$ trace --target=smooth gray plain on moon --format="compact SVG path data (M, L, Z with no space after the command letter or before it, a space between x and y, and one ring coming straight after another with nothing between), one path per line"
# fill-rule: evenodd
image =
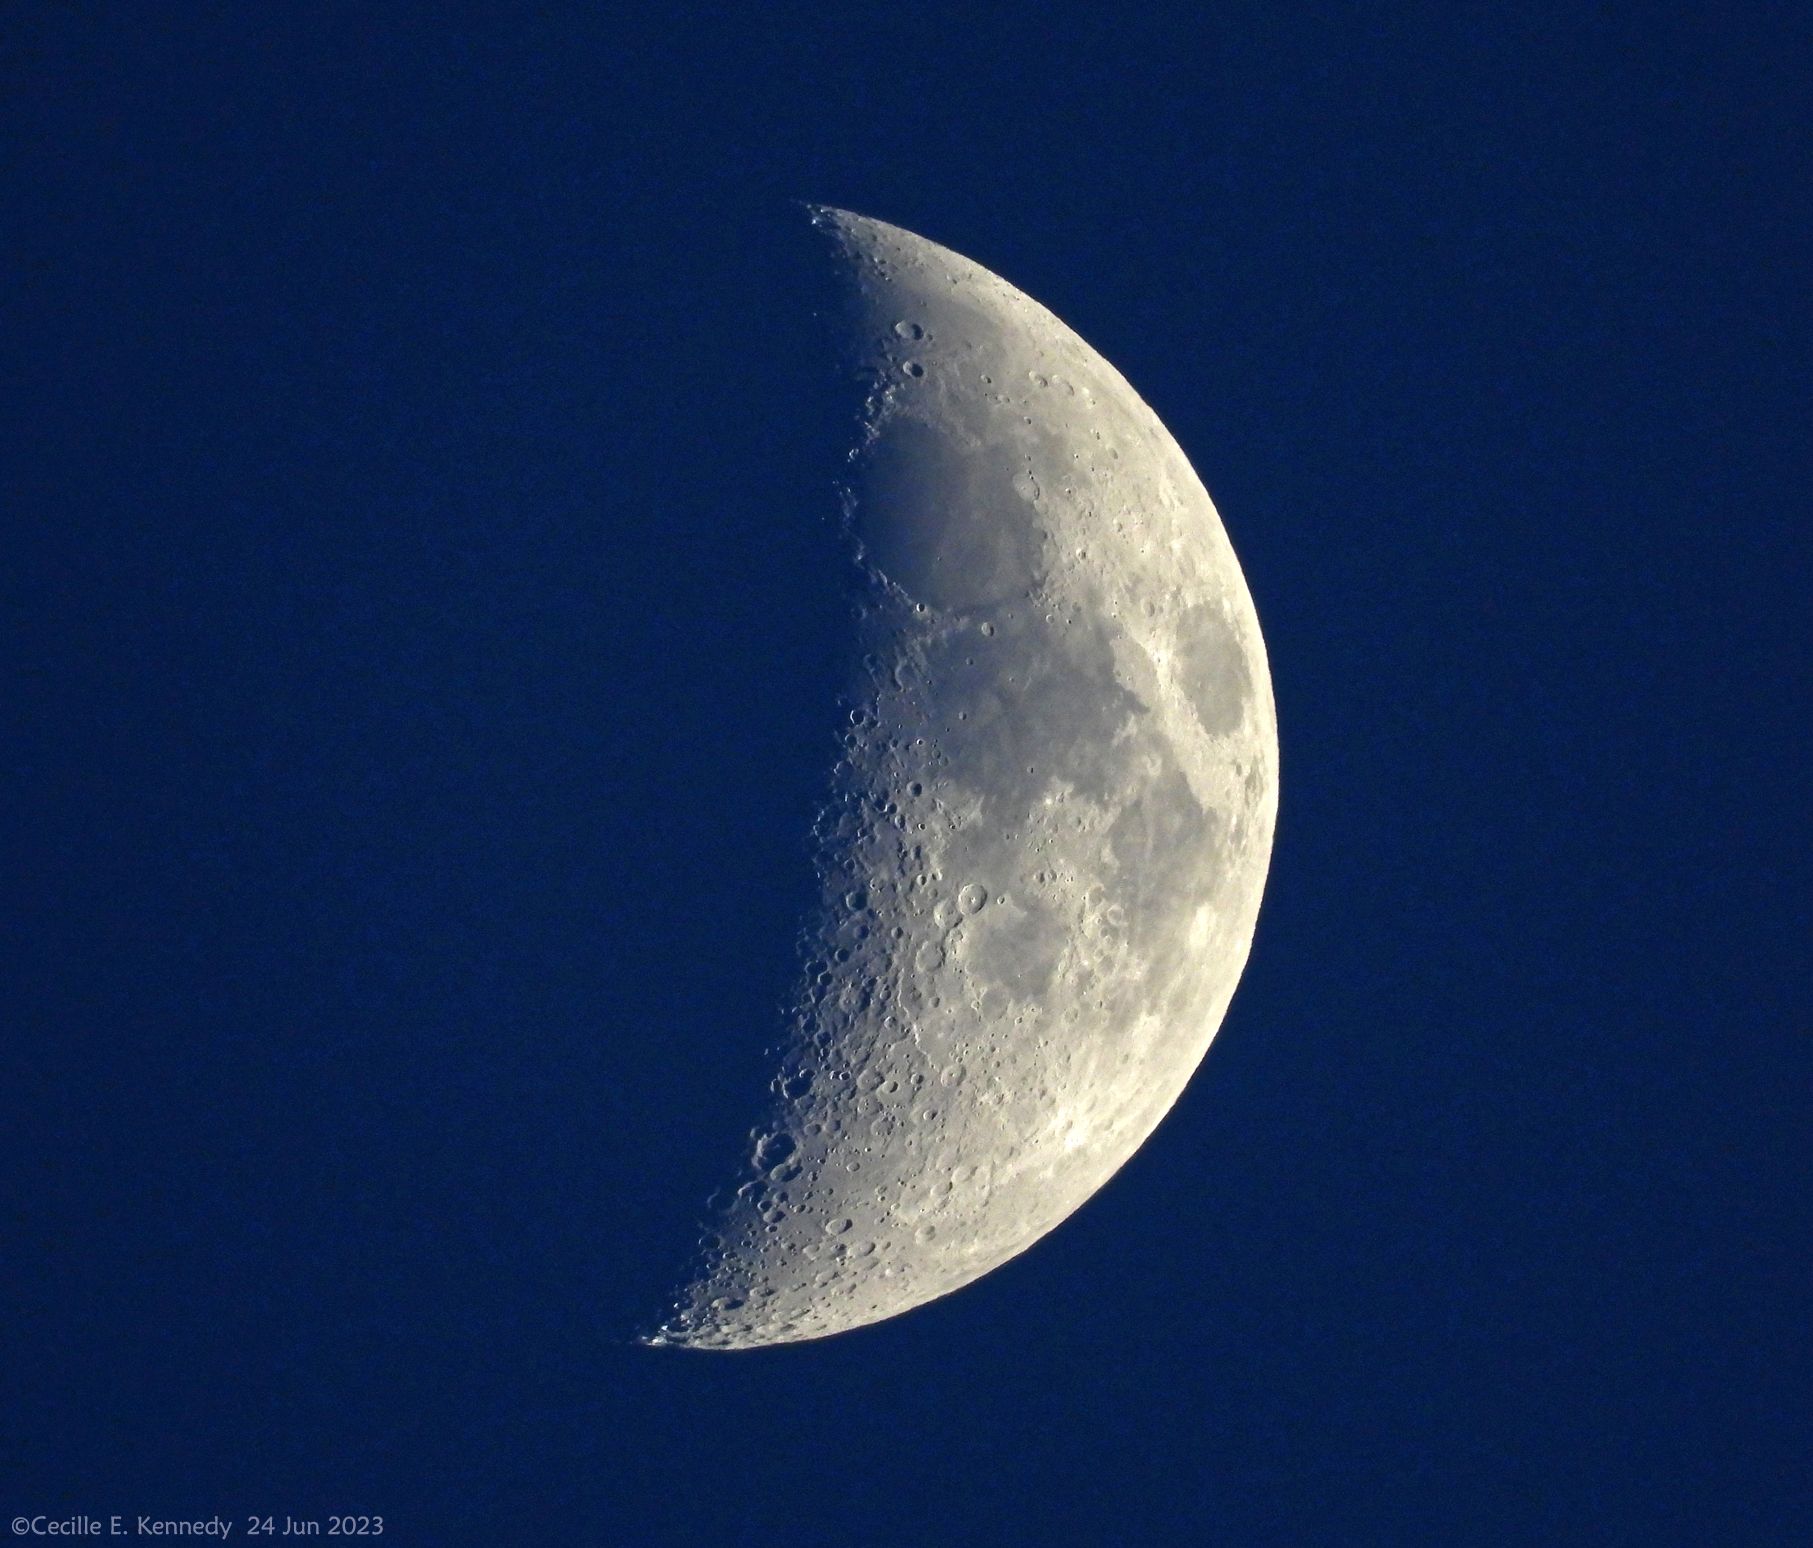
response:
M779 1056L773 1108L752 1133L746 1174L729 1184L697 1271L652 1342L727 1349L822 1337L889 1317L961 1287L1025 1249L1078 1208L1133 1154L1175 1102L1218 1029L1248 954L1271 848L1276 801L1277 727L1263 640L1242 574L1211 500L1172 438L1121 375L1049 311L980 266L904 230L842 211L815 211L858 295L858 345L872 388L847 484L846 528L867 592L847 731L815 837L822 900L804 927L804 963Z

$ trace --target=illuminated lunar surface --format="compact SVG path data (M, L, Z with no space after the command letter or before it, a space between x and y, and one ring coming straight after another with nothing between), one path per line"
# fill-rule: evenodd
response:
M803 965L780 1047L772 1108L753 1131L745 1174L729 1181L699 1265L652 1342L723 1350L822 1337L892 1316L960 1288L1025 1249L1078 1208L1132 1155L1178 1098L1220 1024L1249 951L1272 842L1277 782L1276 718L1260 629L1239 566L1208 495L1166 429L1116 370L1049 311L977 264L901 229L841 211L818 210L857 298L853 342L871 384L862 439L848 467L845 526L865 587L843 749L814 839L821 900L803 928Z

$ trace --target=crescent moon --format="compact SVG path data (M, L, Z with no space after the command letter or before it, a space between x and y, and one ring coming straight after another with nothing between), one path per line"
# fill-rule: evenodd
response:
M728 1188L700 1261L651 1343L727 1350L822 1337L891 1317L962 1287L1029 1247L1092 1196L1147 1138L1179 1096L1219 1027L1249 952L1272 844L1278 761L1275 710L1261 631L1241 570L1210 498L1172 437L1123 376L1052 313L983 267L901 228L840 210L814 209L856 298L854 334L870 393L844 493L845 529L865 589L844 743L815 835L820 901L809 920L770 1110L752 1133L745 1174Z

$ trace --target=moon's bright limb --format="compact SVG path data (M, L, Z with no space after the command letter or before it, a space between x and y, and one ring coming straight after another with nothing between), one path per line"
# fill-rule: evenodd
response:
M870 592L845 747L817 833L821 889L771 1112L753 1134L747 1172L722 1212L702 1266L653 1342L731 1349L825 1336L891 1316L958 1288L1020 1252L1080 1206L1132 1155L1176 1100L1218 1028L1248 954L1273 837L1277 760L1275 711L1259 625L1238 564L1209 497L1166 429L1115 369L1046 309L977 264L901 229L841 211L819 211L855 281L870 395L864 441L853 456L847 523Z

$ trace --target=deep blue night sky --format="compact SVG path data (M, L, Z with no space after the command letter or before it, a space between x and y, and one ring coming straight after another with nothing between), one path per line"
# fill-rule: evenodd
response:
M403 1544L1781 1544L1810 1541L1807 619L1813 35L1803 6L1232 5L1162 24L1126 8L685 8L15 3L0 22L0 514L0 1094L0 1506L8 1515L312 1516L377 1512ZM840 442L799 199L876 214L977 259L1048 305L1116 363L1168 424L1216 497L1266 627L1282 730L1280 833L1251 963L1219 1039L1173 1115L1101 1196L1026 1255L948 1301L829 1342L725 1357L633 1345L750 1120L809 877L804 838L831 754L842 617L827 519Z

